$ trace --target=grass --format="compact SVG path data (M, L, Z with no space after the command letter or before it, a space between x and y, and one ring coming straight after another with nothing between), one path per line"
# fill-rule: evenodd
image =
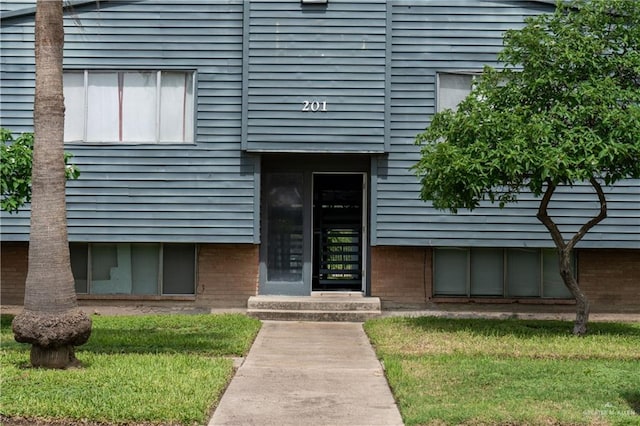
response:
M520 425L640 425L640 323L591 323L589 336L580 338L570 335L571 324L565 321L473 320L430 318L387 318L368 321L364 327L386 369L387 377L406 425L490 425L497 424Z
M2 315L0 333L0 365L2 381L0 396L0 414L10 418L24 418L43 421L80 422L179 424L183 425L204 424L233 374L233 360L229 357L245 355L260 328L259 321L240 315L194 315L94 316L92 335L88 343L78 348L76 354L83 363L84 368L61 371L28 368L29 346L15 343L10 328L11 316Z

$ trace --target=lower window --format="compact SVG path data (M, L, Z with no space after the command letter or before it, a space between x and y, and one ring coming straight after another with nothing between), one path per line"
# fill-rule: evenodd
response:
M558 255L554 249L543 249L511 248L507 249L493 248L436 248L434 252L434 296L500 297L519 298L531 297L554 298L572 298L571 294L564 284L559 273Z
M195 295L195 268L196 250L194 244L125 243L70 243L72 269L75 281L76 292L82 294L110 295Z

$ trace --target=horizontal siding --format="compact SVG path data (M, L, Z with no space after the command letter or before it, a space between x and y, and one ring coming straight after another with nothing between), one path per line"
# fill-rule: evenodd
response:
M150 0L82 3L67 11L65 57L66 69L185 69L197 71L197 132L195 144L167 145L67 144L83 175L68 184L69 233L71 241L156 241L252 243L257 236L258 157L250 152L367 152L387 154L375 157L372 201L372 242L377 245L550 247L552 243L545 229L534 219L539 201L525 193L519 203L500 209L488 203L472 212L462 211L456 215L435 210L418 198L420 186L409 169L420 157L413 138L427 126L435 110L435 75L440 70L480 70L484 64L495 64L505 29L521 27L524 17L551 9L541 2L485 0L352 0L330 0L327 6L302 6L299 0L260 1ZM34 87L33 14L18 16L14 9L29 2L0 2L12 17L1 21L0 89L0 124L17 132L31 131ZM586 236L580 247L617 247L640 248L640 181L625 181L608 190L609 217ZM554 200L552 213L568 235L596 213L598 205L589 186L560 190ZM16 215L1 214L2 240L28 240L28 210ZM303 100L327 101L327 112L302 113ZM245 9L251 19L244 25Z
M248 61L246 140L246 150L251 151L308 152L384 152L386 31L386 1L376 0L353 2L331 0L326 6L302 5L299 0L283 1L251 2L248 35ZM302 112L303 101L327 101L327 112Z
M430 204L419 200L419 183L409 168L419 160L419 149L414 144L414 137L426 128L435 110L435 80L437 71L454 70L481 70L484 64L497 65L496 56L502 47L502 37L505 29L521 27L524 17L550 10L548 6L534 2L461 0L454 2L433 0L429 1L405 1L392 3L391 100L391 143L389 156L378 159L374 221L374 242L379 245L549 247L554 246L546 230L535 218L539 201L528 194L522 194L519 202L501 209L487 202L472 212L461 210L455 215L433 209ZM640 248L638 207L640 203L640 181L626 181L607 189L609 217L590 232L579 247L621 247ZM598 212L597 198L588 186L578 185L571 189L562 188L554 197L551 211L567 237Z
M0 3L0 11L5 12L13 12L29 7L35 7L36 1L34 0L2 0Z
M203 1L159 2L117 1L81 6L67 12L65 27L65 69L175 68L197 71L197 131L195 144L165 145L70 144L64 148L74 154L73 162L81 169L80 179L68 182L67 192L69 235L70 241L156 241L236 243L254 241L255 161L241 152L243 5L241 1ZM33 38L33 15L2 21L2 125L17 132L31 131L34 87ZM28 240L28 210L17 215L2 214L2 240Z

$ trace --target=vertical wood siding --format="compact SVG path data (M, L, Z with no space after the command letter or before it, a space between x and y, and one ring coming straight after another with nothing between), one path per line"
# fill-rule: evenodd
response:
M247 63L249 74L248 83L247 150L252 151L384 152L386 4L384 0L349 1L330 0L328 5L304 5L298 0L281 1L256 1L250 3L249 44ZM327 101L326 112L302 112L303 101Z
M254 242L254 160L241 152L242 43L243 1L195 1L173 2L102 2L77 6L66 12L65 69L174 69L195 71L197 76L197 131L194 144L67 144L65 149L75 154L73 161L82 170L80 179L68 183L69 236L71 241L167 241L190 242ZM19 132L32 130L32 108L34 85L33 14L2 21L2 126ZM23 240L28 238L28 211L16 216L3 215L2 240Z

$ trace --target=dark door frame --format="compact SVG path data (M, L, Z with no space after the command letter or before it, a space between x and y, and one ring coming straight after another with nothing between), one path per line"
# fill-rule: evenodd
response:
M360 275L360 283L358 288L347 289L348 285L341 289L339 286L332 289L330 285L325 288L315 288L315 286L322 287L319 283L314 283L314 277L312 276L312 292L352 291L361 292L366 292L367 274L367 259L368 237L367 232L368 204L367 187L368 173L364 172L328 172L321 171L317 172L312 172L312 189L311 187L312 199L316 194L316 176L342 176L347 175L360 176L361 180L360 187L360 197L361 209L359 220L359 246L357 254L360 261L360 270L358 271ZM321 261L316 256L316 252L318 248L316 241L316 231L315 226L316 222L315 213L316 210L312 204L311 208L312 238L312 274L320 267L315 265L316 261Z
M312 219L313 201L313 175L320 173L343 174L353 174L358 173L363 175L363 196L364 200L362 228L364 237L361 249L363 258L362 271L362 291L365 295L369 289L368 265L370 240L369 242L368 223L370 219L369 189L371 176L370 171L371 158L367 155L337 154L261 154L261 207L260 212L261 234L259 277L259 294L301 295L300 296L310 295L312 291L312 257L313 223ZM293 285L289 283L267 282L268 234L268 224L265 212L265 184L267 175L275 173L303 173L304 225L304 252L303 281Z

